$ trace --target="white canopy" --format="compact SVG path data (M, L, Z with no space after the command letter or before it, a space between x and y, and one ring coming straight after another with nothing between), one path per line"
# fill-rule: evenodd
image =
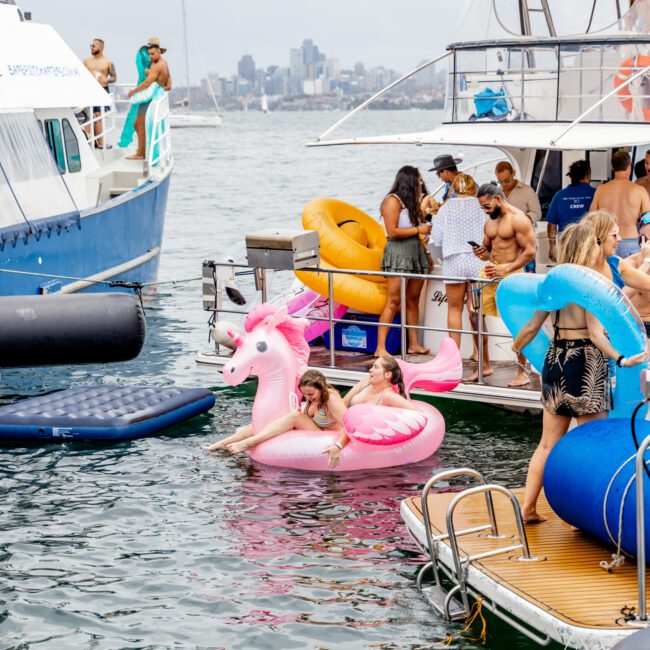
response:
M16 20L16 7L0 5L0 109L71 108L111 104L112 100L70 48L50 26Z
M315 143L308 143L308 146L356 145L371 144L450 145L481 146L504 148L529 148L559 150L605 149L614 147L646 145L650 142L650 127L646 124L579 123L563 135L569 124L555 123L483 122L478 123L444 124L431 131L416 133L409 133L326 141Z

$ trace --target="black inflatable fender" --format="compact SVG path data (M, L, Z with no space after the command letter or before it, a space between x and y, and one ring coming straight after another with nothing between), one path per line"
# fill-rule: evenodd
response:
M126 361L138 356L144 344L146 332L145 316L139 299L134 294L116 293L61 294L26 296L0 296L0 368L58 365L69 365Z

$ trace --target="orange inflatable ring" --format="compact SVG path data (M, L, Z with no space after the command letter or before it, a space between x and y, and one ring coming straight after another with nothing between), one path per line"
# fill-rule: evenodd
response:
M632 113L633 109L633 98L631 93L629 84L622 86L637 70L650 66L650 56L644 56L638 55L629 58L622 62L614 78L614 85L617 89L617 94L620 102L623 107L628 113ZM650 121L650 108L644 107L643 112L645 121Z
M322 198L308 203L303 210L302 223L305 230L318 230L320 237L321 267L327 268L350 269L368 271L379 271L386 241L386 237L383 227L374 219L366 213L352 205L336 199ZM386 282L383 276L351 276L334 274L333 283L334 301L360 311L375 314L380 314L386 302ZM324 296L329 297L327 274L302 271L297 271L296 275L306 286Z

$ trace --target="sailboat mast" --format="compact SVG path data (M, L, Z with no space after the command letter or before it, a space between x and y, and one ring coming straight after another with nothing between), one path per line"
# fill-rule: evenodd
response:
M191 109L190 76L189 71L189 59L188 40L187 21L185 0L182 0L182 8L183 30L184 46L185 66L187 93L187 108L189 112Z

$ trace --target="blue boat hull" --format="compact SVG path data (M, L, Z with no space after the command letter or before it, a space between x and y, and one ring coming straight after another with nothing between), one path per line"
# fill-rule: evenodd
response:
M146 283L156 281L170 178L170 172L162 178L149 181L141 186L99 206L95 209L82 212L80 219L44 219L31 222L32 229L38 234L23 233L16 236L16 229L6 228L0 230L0 295L22 295L82 290L89 291L129 290L110 287L104 283L79 286L77 280L100 274L111 280ZM54 278L47 276L64 276L68 279Z

